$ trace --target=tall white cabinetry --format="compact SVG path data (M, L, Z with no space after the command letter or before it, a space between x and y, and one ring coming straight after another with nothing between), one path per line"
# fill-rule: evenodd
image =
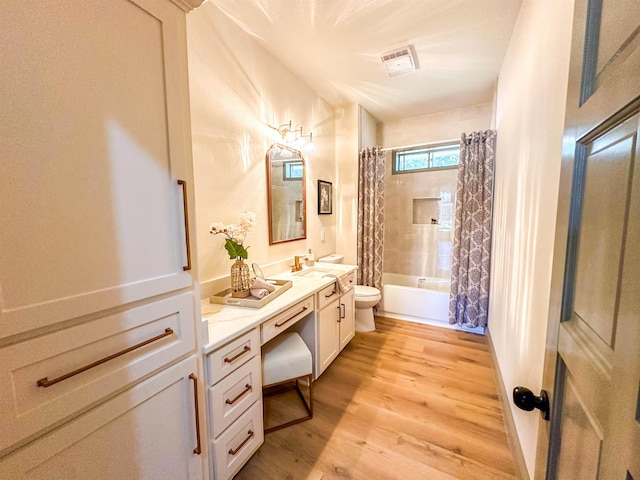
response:
M185 12L202 2L195 0L90 0L78 2L7 3L0 16L0 29L3 33L0 79L0 368L0 478L133 478L203 478L204 433L202 367L197 352L199 308L195 270L193 193L186 51Z

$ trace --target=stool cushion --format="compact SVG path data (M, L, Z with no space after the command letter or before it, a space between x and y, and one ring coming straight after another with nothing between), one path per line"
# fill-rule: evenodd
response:
M312 373L312 354L298 333L283 333L271 340L262 347L262 383L265 386L308 375Z

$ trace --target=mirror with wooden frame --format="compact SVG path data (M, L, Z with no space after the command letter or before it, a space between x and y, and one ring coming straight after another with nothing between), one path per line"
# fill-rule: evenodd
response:
M292 148L278 144L274 144L268 149L266 157L269 228L269 245L303 239L306 239L306 177L304 157L301 152Z

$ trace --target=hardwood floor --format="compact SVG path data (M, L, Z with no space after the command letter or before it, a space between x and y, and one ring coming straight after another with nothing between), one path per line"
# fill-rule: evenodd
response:
M517 479L507 442L489 349L485 337L464 332L376 317L376 332L358 334L314 384L314 419L267 435L264 444L236 476L237 480L300 479L404 479Z

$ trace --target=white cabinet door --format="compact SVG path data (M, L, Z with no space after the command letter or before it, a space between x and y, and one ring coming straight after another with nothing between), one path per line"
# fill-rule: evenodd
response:
M355 334L355 292L353 288L341 296L340 303L340 350L341 350L348 344Z
M317 313L316 325L317 333L317 352L316 363L317 367L316 378L329 366L339 353L339 327L340 305L337 298Z
M25 2L10 2L3 6L0 21L3 41L2 66L0 70L0 129L3 135L0 144L0 290L0 338L193 285L193 279L188 269L188 231L194 237L193 223L185 232L185 200L192 200L185 20L184 12L173 3L142 0L91 0L70 3L42 2L36 12ZM187 197L183 197L184 185L177 180L186 180Z
M0 478L16 480L102 480L125 479L129 480L188 479L203 479L202 458L193 451L199 443L195 417L194 382L189 376L197 373L197 359L193 356L167 369L80 416L0 460Z
M2 417L0 424L0 452L18 442L33 436L125 388L167 365L196 351L196 341L194 329L195 299L193 293L185 293L85 322L81 324L0 348L0 410Z

